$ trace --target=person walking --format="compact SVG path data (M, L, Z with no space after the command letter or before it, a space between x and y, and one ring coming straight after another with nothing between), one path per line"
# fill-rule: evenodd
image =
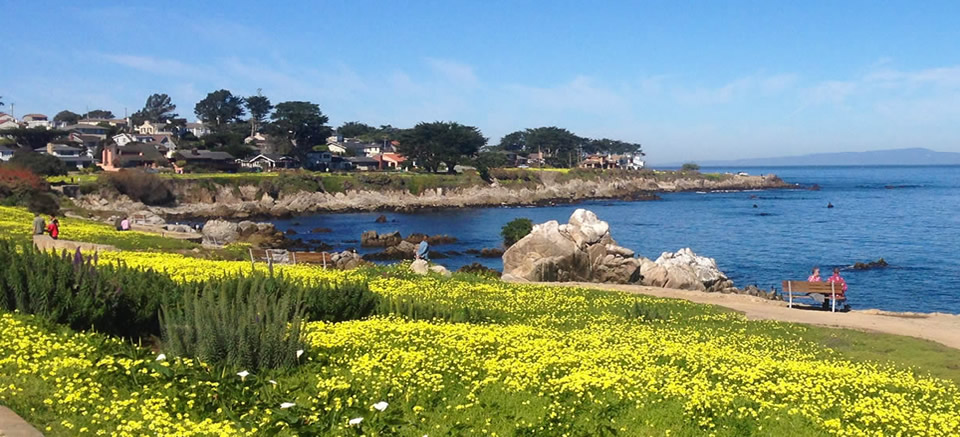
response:
M33 235L43 235L45 231L46 227L46 223L42 216L38 212L33 220Z
M59 233L59 220L54 216L50 216L50 224L48 224L46 229L47 231L53 239L58 239Z

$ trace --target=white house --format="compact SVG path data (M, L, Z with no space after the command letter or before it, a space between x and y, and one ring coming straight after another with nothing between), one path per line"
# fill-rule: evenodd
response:
M203 124L203 123L198 121L194 123L186 123L185 129L190 132L195 136L199 138L209 133L210 133L210 129Z
M56 157L63 161L68 166L73 166L79 169L90 167L93 163L93 159L82 152L82 149L62 144L48 143L46 147L35 149L36 152L51 155Z
M28 114L23 116L22 121L26 126L28 128L44 128L49 129L51 126L50 122L47 116L43 114Z
M4 113L0 113L0 129L15 129L20 127L15 118L8 114Z
M298 168L299 165L296 159L288 156L273 154L258 154L258 155L248 160L241 160L241 166L247 168L253 168L258 167L264 170L287 168Z
M149 120L145 120L142 125L135 128L138 133L142 135L151 135L156 134L158 130L156 126L152 124Z

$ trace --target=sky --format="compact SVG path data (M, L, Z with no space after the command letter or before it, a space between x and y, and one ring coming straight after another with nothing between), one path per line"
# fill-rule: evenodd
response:
M223 88L243 97L261 92L273 101L304 100L317 103L334 127L348 121L408 127L422 121L454 121L479 127L493 145L509 132L539 126L558 126L590 138L609 138L641 143L651 163L778 156L837 151L855 151L915 147L960 153L960 1L611 1L607 2L531 1L415 1L193 2L160 2L2 2L0 20L0 94L5 112L53 114L63 110L109 109L119 116L139 110L151 93L169 93L180 115L194 121L193 106L210 92Z

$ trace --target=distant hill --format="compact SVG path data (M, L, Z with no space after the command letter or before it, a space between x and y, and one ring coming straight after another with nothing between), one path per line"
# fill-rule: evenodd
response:
M790 166L843 165L960 165L960 153L948 152L939 152L923 148L898 149L856 152L820 153L796 156L729 160L695 161L702 167ZM683 163L666 164L662 167L679 166Z

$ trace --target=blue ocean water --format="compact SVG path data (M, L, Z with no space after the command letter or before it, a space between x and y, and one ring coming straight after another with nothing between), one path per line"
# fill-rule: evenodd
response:
M379 213L324 214L274 221L281 230L292 228L305 235L316 227L332 227L334 233L299 236L319 239L340 249L355 248L366 254L356 241L364 230L412 232L455 235L459 240L456 244L435 246L434 251L462 251L500 245L499 228L516 217L527 217L538 223L550 220L565 222L576 208L588 208L610 224L614 240L653 260L661 253L689 246L698 254L715 258L721 269L739 286L754 284L767 289L785 279L805 279L811 267L818 264L827 277L829 269L884 258L891 267L865 271L844 270L843 274L849 285L848 297L856 309L874 308L896 311L960 313L960 166L927 167L790 167L768 168L706 168L702 171L746 171L752 174L775 173L788 182L822 187L818 192L803 189L714 193L667 193L658 201L591 201L570 205L541 207L473 208L411 213L385 213L389 223L374 223ZM464 255L436 261L453 269L476 261L501 270L501 260Z

